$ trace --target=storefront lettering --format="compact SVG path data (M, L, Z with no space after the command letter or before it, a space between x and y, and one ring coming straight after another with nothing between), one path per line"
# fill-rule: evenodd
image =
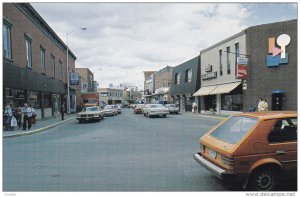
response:
M217 72L214 72L210 73L204 74L201 76L202 80L206 80L214 78L217 78Z

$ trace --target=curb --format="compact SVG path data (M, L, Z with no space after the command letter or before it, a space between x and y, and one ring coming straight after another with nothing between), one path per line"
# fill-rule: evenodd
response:
M207 115L193 114L184 114L182 115L194 116L198 116L208 118L220 119L223 120L227 118L227 117L213 116Z
M57 123L51 125L38 129L26 132L15 134L14 134L7 136L3 136L3 139L16 137L25 136L31 135L42 132L43 131L47 130L56 126L63 123L68 121L74 118L75 118L75 116L70 118L69 118L63 121L61 121Z

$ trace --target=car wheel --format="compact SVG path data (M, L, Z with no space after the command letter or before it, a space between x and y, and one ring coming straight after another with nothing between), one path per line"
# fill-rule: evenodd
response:
M166 118L167 115L165 114L164 113L163 118Z
M82 120L79 120L79 124L82 123Z
M147 114L143 113L144 116L147 116L145 115Z
M269 167L271 168L262 168L254 171L251 176L249 180L248 187L249 190L254 191L272 191L276 188L278 181L278 171L277 171L273 168Z

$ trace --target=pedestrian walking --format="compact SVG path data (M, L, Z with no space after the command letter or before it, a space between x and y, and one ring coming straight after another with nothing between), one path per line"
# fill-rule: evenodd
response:
M22 125L22 109L19 104L18 104L16 108L15 109L15 114L14 115L17 121L18 128L20 129Z
M32 125L34 125L35 127L36 121L36 117L35 108L30 105L31 111L32 114L30 118L31 124Z
M31 123L30 119L32 116L31 108L29 107L27 103L25 103L23 108L22 109L22 113L24 114L23 117L23 130L26 130L27 125L28 127L29 131L31 127Z
M13 115L13 113L12 104L10 104L6 106L4 112L5 119L4 122L5 130L9 130L12 131L13 129L13 127L11 127L11 122Z
M192 105L192 112L195 113L197 109L197 105L195 101L194 101Z
M65 106L64 101L61 105L61 114L62 120L64 120Z
M259 99L258 108L257 106L258 111L264 111L264 109L265 105L263 99L261 98Z

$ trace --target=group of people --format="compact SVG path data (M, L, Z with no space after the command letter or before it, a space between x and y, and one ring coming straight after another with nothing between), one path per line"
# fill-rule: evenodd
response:
M23 130L26 130L28 128L30 130L32 125L35 125L36 121L36 115L35 110L31 105L29 106L26 102L23 107L22 107L18 105L18 106L14 108L12 104L7 105L4 110L4 119L3 123L4 125L4 129L7 130L13 131L14 129L17 125L20 130L21 126ZM23 119L23 126L22 123L22 117Z

